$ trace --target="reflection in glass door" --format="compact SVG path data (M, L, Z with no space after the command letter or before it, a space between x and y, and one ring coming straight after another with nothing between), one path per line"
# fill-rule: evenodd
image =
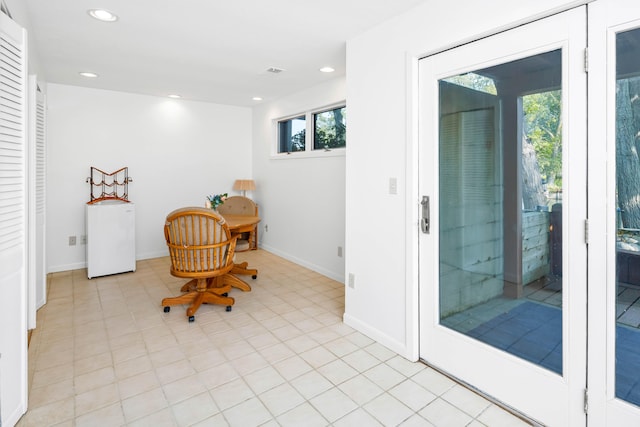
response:
M562 261L562 139L561 110L562 53L560 49L439 80L440 119L439 150L440 223L439 272L440 276L439 305L440 324L554 372L562 375L562 292L563 284Z
M616 230L616 304L615 393L617 397L640 407L640 162L640 60L640 28L616 34L616 185L617 201Z

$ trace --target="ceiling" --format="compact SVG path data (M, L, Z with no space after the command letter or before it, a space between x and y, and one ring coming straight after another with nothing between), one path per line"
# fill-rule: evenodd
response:
M30 46L35 46L47 82L159 96L178 94L185 99L241 106L251 106L272 100L345 74L346 40L390 18L406 11L427 0L324 0L314 2L291 0L25 0L27 5L31 27ZM88 10L94 8L108 9L119 17L116 22L101 22L89 16ZM100 77L91 79L79 75L83 70L97 73ZM318 70L326 65L335 68L334 73L323 73ZM276 74L265 71L272 66L286 70ZM254 101L252 97L261 97L264 101Z

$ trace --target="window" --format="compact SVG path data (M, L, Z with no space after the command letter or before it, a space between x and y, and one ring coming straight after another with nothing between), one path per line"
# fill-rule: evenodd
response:
M306 127L306 120L305 116L301 116L290 119L281 121L278 122L278 135L279 147L278 152L282 153L285 152L290 152L305 151Z
M342 104L338 104L297 115L277 120L277 154L289 154L299 152L327 152L336 149L344 149L346 145L346 107Z
M346 146L346 118L345 113L346 107L341 107L313 114L314 120L314 150L320 149L343 148Z

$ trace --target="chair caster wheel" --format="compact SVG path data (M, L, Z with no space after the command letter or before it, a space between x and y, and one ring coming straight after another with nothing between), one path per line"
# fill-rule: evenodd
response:
M253 275L252 278L252 279L256 280L254 279L257 279L257 275Z
M232 306L226 306L226 311L228 312L232 311Z
M191 323L195 321L195 317L193 316L189 316L188 321Z
M224 293L222 293L221 296L226 297L228 297L228 293L226 292Z
M170 311L170 306L166 306L165 308L164 306L164 311L165 313L169 313Z

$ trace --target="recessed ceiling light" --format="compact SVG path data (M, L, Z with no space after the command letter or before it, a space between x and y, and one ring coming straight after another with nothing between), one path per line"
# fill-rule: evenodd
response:
M88 11L89 15L98 20L106 22L113 22L117 20L118 18L116 15L109 11L102 9L92 9Z
M256 96L252 98L255 101L262 101L263 99L262 97Z
M91 78L97 78L98 76L98 74L91 72L80 72L79 74L84 77Z
M320 71L324 73L330 73L335 71L335 69L331 67L327 66L320 68Z
M169 94L168 97L170 98L177 99L181 98L181 96L177 94Z

